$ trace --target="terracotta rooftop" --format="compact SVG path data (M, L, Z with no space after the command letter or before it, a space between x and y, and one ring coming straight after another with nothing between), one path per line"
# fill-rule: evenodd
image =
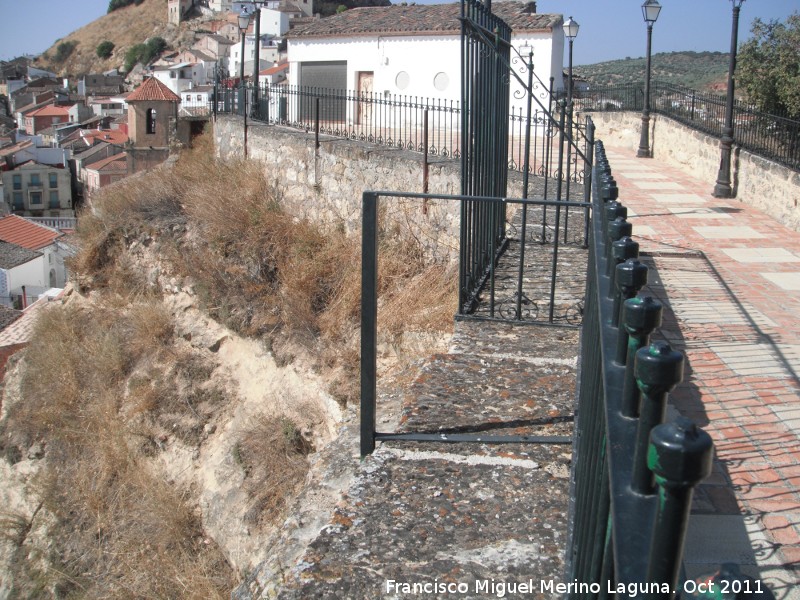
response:
M127 171L127 154L123 152L123 153L104 158L85 166L86 170L99 171Z
M124 132L119 130L110 130L91 129L89 130L80 130L79 134L83 139L92 144L100 142L106 142L118 145L125 144L129 139L128 135Z
M63 116L68 116L68 107L62 106L53 105L51 104L29 113L25 116L32 117Z
M147 79L135 90L126 98L126 102L147 101L159 101L180 102L180 98L164 84L154 77Z
M338 37L358 35L383 34L407 35L412 34L445 34L454 35L460 33L460 3L428 5L396 5L385 7L368 7L354 8L330 17L316 20L308 24L297 26L286 35L290 38L306 37ZM560 14L541 14L527 12L528 4L523 2L498 2L493 4L493 12L505 21L514 32L550 31L560 26L563 20Z
M272 75L288 69L289 67L289 62L284 62L267 69L262 70L259 75Z
M16 215L8 215L0 219L0 240L26 248L29 250L38 250L51 244L63 234L53 229L40 225Z

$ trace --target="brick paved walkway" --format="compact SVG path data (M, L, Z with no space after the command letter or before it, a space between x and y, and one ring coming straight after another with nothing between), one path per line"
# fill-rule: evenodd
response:
M772 218L746 205L747 199L722 200L711 197L714 182L698 180L656 161L635 158L634 152L606 147L609 161L620 190L620 200L628 209L634 235L651 269L647 292L666 304L662 336L687 355L685 380L671 396L675 408L705 428L714 439L718 456L711 478L697 491L686 555L690 575L713 571L722 561L742 564L742 570L766 580L778 598L800 599L800 521L800 317L800 234L776 223Z

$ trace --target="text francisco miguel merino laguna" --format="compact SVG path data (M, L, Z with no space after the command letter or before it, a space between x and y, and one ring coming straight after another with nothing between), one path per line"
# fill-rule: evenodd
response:
M602 590L601 583L583 583L575 581L565 583L552 580L500 581L493 579L476 580L473 585L463 582L446 582L437 580L420 582L407 582L388 579L385 583L385 593L410 595L435 594L447 595L482 594L502 598L509 594L531 594L548 592L555 593L598 593ZM633 583L625 584L608 581L606 591L610 593L633 598L643 593L674 593L667 583Z

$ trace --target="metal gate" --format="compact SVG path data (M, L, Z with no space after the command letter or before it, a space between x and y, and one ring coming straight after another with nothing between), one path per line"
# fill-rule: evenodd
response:
M476 0L461 0L462 44L461 70L462 108L462 144L461 167L462 172L461 195L499 198L506 197L507 181L508 143L509 68L511 28L491 11L491 0L486 5ZM497 258L505 249L506 241L505 231L506 211L503 204L464 200L461 206L459 293L459 313L468 313L475 309L478 294L490 275Z

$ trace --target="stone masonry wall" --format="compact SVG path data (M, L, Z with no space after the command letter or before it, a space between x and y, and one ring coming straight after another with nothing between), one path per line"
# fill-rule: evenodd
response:
M300 217L335 226L344 226L349 233L360 229L362 191L398 191L418 193L423 191L423 167L421 154L388 147L322 137L319 150L315 153L314 134L255 123L248 128L248 157L262 162L274 192L284 207ZM403 227L419 240L435 260L447 262L457 259L460 215L459 202L413 199L391 198L382 200L381 214ZM222 160L243 156L243 122L237 117L219 116L213 129L217 151ZM458 160L431 157L429 168L429 193L460 194L460 164ZM512 173L509 177L508 196L518 198L522 195L521 175ZM513 215L516 205L511 205L508 212L509 220Z
M734 145L734 154L732 166L732 180L737 200L760 209L791 229L800 231L800 174L766 159L754 155ZM717 138L690 129L662 115L651 115L651 142L656 160L662 160L708 182L708 193L713 190L718 173L720 157L719 142ZM608 144L636 150L639 145L641 121L641 114L630 112L598 112L590 114L597 128L596 137Z
M363 191L388 191L423 192L422 159L420 154L387 147L322 138L319 150L315 152L313 134L255 123L248 130L248 157L263 162L269 182L282 205L300 217L335 226L343 226L350 232L360 229L362 196ZM459 207L457 202L432 201L424 203L419 199L391 199L381 200L381 216L386 215L407 227L437 260L448 261L456 257L459 222ZM224 159L243 156L243 121L235 117L219 117L215 125L215 139L219 156ZM459 194L459 161L432 158L429 170L429 193Z

